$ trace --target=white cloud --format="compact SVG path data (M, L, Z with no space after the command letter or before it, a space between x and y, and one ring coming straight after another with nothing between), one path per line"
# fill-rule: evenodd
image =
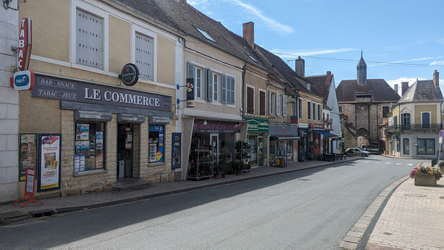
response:
M278 55L283 58L295 58L299 56L313 56L331 54L343 53L348 52L356 51L359 49L349 48L340 48L336 49L329 49L309 50L288 50L274 49L270 51Z
M367 66L372 67L383 66L391 64L395 64L410 63L428 61L436 59L433 57L419 57L417 58L405 59L401 60L387 61L389 62L373 63L372 63Z
M227 1L238 6L242 8L249 13L263 21L267 26L276 31L286 33L293 33L294 29L290 26L285 24L283 24L272 18L263 14L261 10L254 6L246 3L241 0L225 0Z
M434 60L436 61L432 61L430 64L430 66L444 66L444 60Z

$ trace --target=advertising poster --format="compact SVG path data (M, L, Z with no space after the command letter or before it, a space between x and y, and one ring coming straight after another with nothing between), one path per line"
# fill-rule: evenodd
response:
M60 151L61 139L60 135L41 135L39 140L40 144L40 153L39 182L39 190L42 191L50 190L59 188L60 178Z
M20 145L19 146L19 181L23 182L24 181L26 180L26 170L29 169L35 169L36 163L37 154L36 143L36 135L34 134L21 134L19 140Z
M76 133L77 137L76 140L89 140L89 124L82 124L78 123L76 129L77 130Z

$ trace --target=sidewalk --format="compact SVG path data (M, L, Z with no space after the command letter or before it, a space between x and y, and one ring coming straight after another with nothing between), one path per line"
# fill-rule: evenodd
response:
M409 179L399 186L392 195L382 213L370 237L366 248L370 250L381 249L444 249L444 235L443 231L444 225L444 177L438 182L438 187L424 187L414 186L414 179Z
M320 167L324 167L362 159L359 157L352 157L345 160L331 162L317 161L300 162L292 164L286 168L276 168L266 167L253 169L249 172L237 176L233 175L226 176L226 178L197 181L185 181L164 183L152 184L147 189L91 193L82 195L62 197L41 200L40 205L31 205L23 208L8 204L0 205L0 225L15 221L26 219L32 217L48 215L73 211L89 208L101 207L126 202L175 193L189 191L195 189L236 182L256 178L297 171L305 169Z

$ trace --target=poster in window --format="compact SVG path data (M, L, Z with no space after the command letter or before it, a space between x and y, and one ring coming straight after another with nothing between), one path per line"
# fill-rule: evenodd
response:
M99 151L103 150L103 131L97 131L96 134L96 150Z
M20 142L19 149L19 181L22 181L21 182L26 180L26 170L29 169L35 169L36 163L37 154L36 143L36 135L34 134L21 134L19 140L19 144Z
M45 191L59 188L60 184L60 151L61 139L60 135L40 135L39 144L40 142L40 152L39 175L39 191Z
M77 123L76 130L76 140L89 140L89 133L90 125L88 124Z

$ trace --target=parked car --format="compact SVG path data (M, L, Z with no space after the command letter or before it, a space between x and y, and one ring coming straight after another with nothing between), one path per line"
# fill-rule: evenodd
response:
M345 154L348 156L357 156L368 157L370 153L370 152L367 151L357 147L353 148L348 148L345 150Z
M361 149L365 151L367 151L371 154L378 155L382 153L380 149L378 147L374 146L363 146Z

